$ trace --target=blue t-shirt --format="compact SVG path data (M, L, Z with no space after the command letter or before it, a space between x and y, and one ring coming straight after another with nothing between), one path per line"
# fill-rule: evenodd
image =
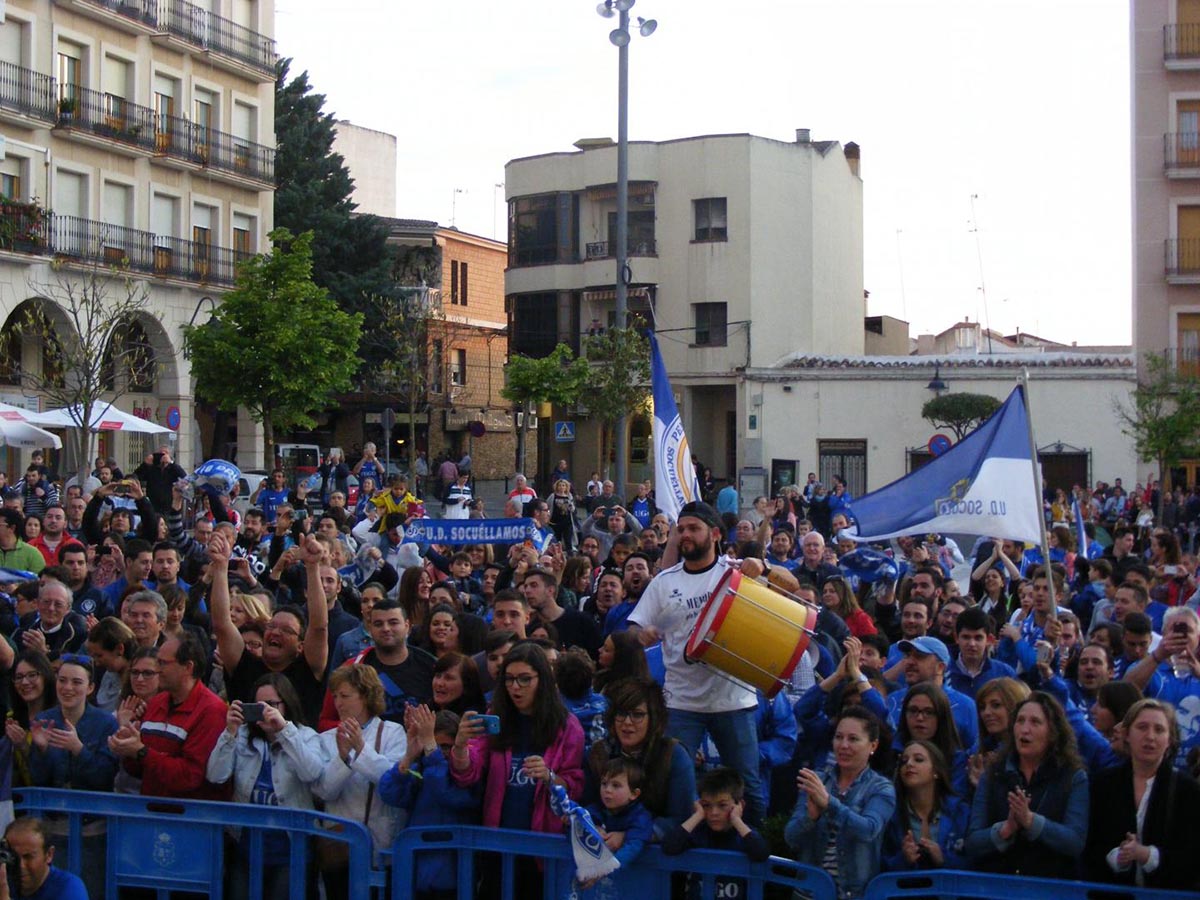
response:
M1187 755L1195 747L1200 747L1200 678L1191 675L1181 678L1171 676L1165 678L1156 673L1145 694L1170 703L1175 706L1181 741L1176 760L1176 768L1187 771Z
M523 768L526 757L536 754L532 744L532 717L520 714L520 734L512 749L510 766L501 810L500 827L527 831L531 830L536 782L525 773Z
M649 498L635 498L630 505L628 510L637 520L643 528L649 527L651 521L650 506Z
M34 894L28 896L28 900L88 900L88 894L82 881L75 875L62 869L51 867L48 877Z
M262 764L251 790L249 800L250 804L274 807L280 806L273 782L273 765L269 746L264 742L262 746ZM289 860L289 846L287 834L272 831L265 834L263 840L264 864L269 865L283 865ZM243 832L242 838L248 848L248 832Z
M265 489L259 493L258 506L263 512L268 524L274 524L276 517L276 508L288 501L289 492L286 488L281 490Z
M372 478L377 488L382 486L382 469L376 461L364 461L360 468L358 476L360 485L368 478Z

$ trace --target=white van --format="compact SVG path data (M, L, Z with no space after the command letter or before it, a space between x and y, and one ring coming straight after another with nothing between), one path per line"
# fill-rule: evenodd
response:
M285 473L287 483L294 488L301 482L316 473L322 461L322 452L318 445L286 443L276 445L275 452L277 463Z

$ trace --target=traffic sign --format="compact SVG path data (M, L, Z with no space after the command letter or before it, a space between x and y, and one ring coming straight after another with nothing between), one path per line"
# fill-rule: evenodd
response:
M555 423L554 431L555 437L555 441L561 443L574 442L576 438L576 430L574 421L560 421Z
M181 412L178 406L170 406L167 411L166 418L166 424L172 431L176 431L180 427L181 421Z
M929 452L935 457L940 456L951 448L952 444L952 440L945 434L937 433L931 437L928 443Z

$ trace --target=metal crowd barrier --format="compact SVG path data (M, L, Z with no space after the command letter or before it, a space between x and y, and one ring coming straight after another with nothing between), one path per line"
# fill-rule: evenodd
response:
M409 900L418 889L414 882L418 860L429 852L454 854L458 900L473 900L479 861L474 854L499 854L500 884L487 886L505 900L534 900L525 886L517 883L518 857L537 859L543 872L543 900L561 900L571 895L575 865L569 841L560 836L477 827L414 827L402 831L392 846L391 900ZM824 871L775 857L763 863L754 863L740 854L694 850L679 856L664 856L658 848L649 848L638 857L636 865L618 871L608 881L578 895L581 900L629 900L633 898L670 898L673 875L694 873L700 876L702 900L716 899L716 876L744 878L747 891L737 899L762 900L766 886L778 886L789 891L801 891L813 900L837 900L834 884Z
M889 873L877 876L869 884L863 900L890 900L909 897L924 900L992 900L996 898L1019 898L1023 900L1182 900L1196 896L1186 892L1148 889L1107 884L978 873L954 870L937 870L906 873Z
M66 858L56 857L55 864L83 877L84 820L105 819L106 840L104 897L116 898L120 887L155 889L159 900L167 900L172 891L197 892L219 900L224 896L225 858L225 829L232 826L248 830L249 873L261 873L264 864L263 839L267 832L280 831L293 836L318 837L347 842L349 846L350 900L370 900L374 888L384 887L386 873L372 869L370 836L363 823L304 810L229 803L182 800L45 788L26 788L13 790L14 805L19 814L62 816L66 819L68 844ZM304 900L309 875L312 840L290 840L289 874L292 898ZM262 878L250 879L249 900L262 900ZM329 826L340 826L341 831L330 831Z

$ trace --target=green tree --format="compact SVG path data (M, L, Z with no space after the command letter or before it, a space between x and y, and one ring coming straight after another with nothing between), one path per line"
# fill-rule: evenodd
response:
M393 282L393 256L387 245L388 227L385 221L372 215L355 214L356 204L350 199L354 183L341 155L332 150L338 124L332 114L324 111L326 96L312 92L306 71L287 82L290 59L282 59L277 66L275 122L277 150L275 170L274 222L296 234L313 231L313 282L326 289L342 309L349 312L367 312L370 297L387 294ZM368 367L379 360L367 358L363 361Z
M314 284L312 277L312 234L308 232L295 237L285 229L271 232L272 252L251 258L239 268L237 283L207 324L185 328L185 348L191 357L198 395L226 410L243 405L264 428L266 446L265 465L272 466L276 431L314 425L313 414L326 407L337 393L347 390L360 362L356 354L361 332L362 316L341 311L325 289Z
M611 328L597 335L588 337L586 343L586 357L591 364L581 399L592 415L602 426L601 454L599 470L605 473L609 459L613 458L614 425L616 420L642 406L650 395L650 366L649 343L643 332L644 324L636 323L630 328Z
M948 428L954 431L956 444L1002 406L1002 402L989 395L965 393L948 393L927 401L922 408L922 417L931 422L935 428Z
M1124 433L1134 439L1136 450L1142 460L1156 462L1160 479L1164 479L1170 468L1183 459L1200 454L1200 380L1196 376L1180 372L1168 356L1150 353L1145 355L1145 368L1130 398L1132 406L1117 399L1114 406ZM1161 519L1165 491L1160 490L1158 515Z
M523 415L522 427L518 431L518 454L522 471L525 469L527 436L530 406L539 403L550 403L569 406L577 401L589 374L589 366L586 360L574 358L574 353L568 345L560 343L551 354L543 358L534 358L518 355L511 357L505 368L506 383L500 394L505 398L518 404Z

